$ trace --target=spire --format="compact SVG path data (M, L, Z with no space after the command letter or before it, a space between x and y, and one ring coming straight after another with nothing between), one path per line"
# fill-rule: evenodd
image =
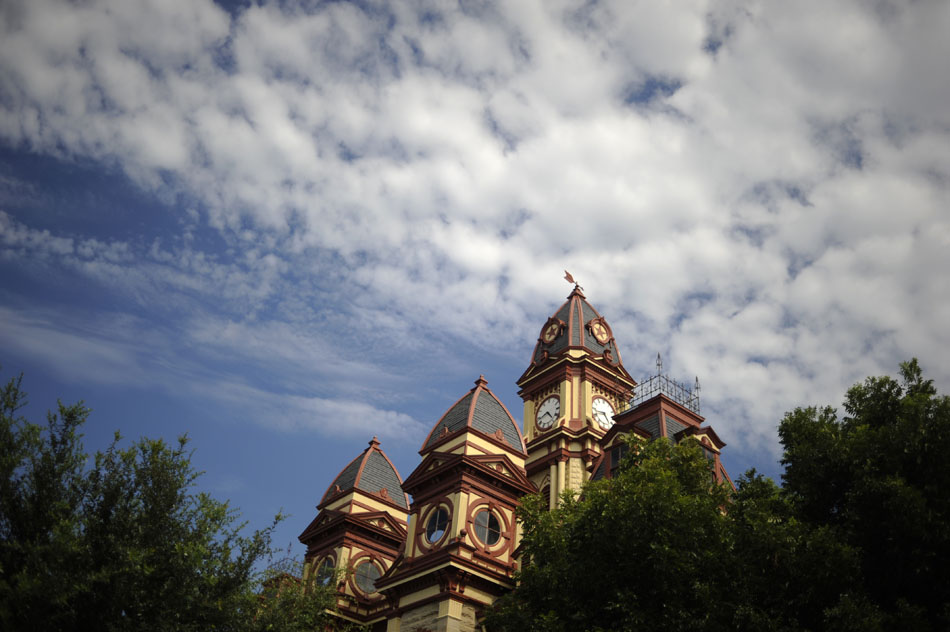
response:
M663 365L660 353L658 351L657 355L656 364L656 375L661 375L662 373Z

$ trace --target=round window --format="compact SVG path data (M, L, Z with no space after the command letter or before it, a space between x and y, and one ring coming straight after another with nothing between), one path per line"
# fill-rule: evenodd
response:
M479 540L488 546L492 546L498 542L501 530L498 518L488 510L482 510L476 514L474 522L476 535Z
M333 560L331 557L327 557L320 564L316 574L316 581L326 586L334 577L335 565Z
M358 588L364 593L369 594L376 592L375 583L381 574L377 566L373 563L369 561L364 561L357 565L354 574L355 582Z
M439 507L430 517L426 525L426 537L429 543L434 543L442 538L448 527L449 517L448 511L443 507Z

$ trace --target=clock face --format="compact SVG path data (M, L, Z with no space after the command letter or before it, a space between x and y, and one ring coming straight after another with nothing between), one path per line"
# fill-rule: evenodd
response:
M602 398L594 398L592 404L593 417L602 429L609 429L614 423L613 419L614 411L612 405L606 400Z
M537 425L543 429L547 429L551 427L558 418L560 411L560 405L558 397L552 396L544 400L538 408L536 417Z
M542 339L547 345L554 341L557 337L559 333L560 328L558 323L553 322L545 328L542 334Z

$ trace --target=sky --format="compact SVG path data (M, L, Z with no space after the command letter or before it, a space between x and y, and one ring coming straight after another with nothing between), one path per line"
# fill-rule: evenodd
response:
M700 379L702 413L727 445L724 461L734 478L750 467L780 477L777 422L797 405L840 405L847 387L869 375L897 374L899 363L914 356L943 393L950 387L950 73L950 5L942 0L587 2L213 2L209 0L6 0L0 4L0 366L3 380L22 372L36 421L57 401L84 401L93 411L84 431L87 450L105 449L116 429L133 439L189 435L202 489L233 503L254 528L265 527L278 510L292 515L276 532L277 544L296 542L333 477L376 436L404 479L412 472L427 432L481 374L520 423L523 409L514 383L527 366L542 325L570 293L569 270L613 329L626 368L637 380L650 376L659 352L666 372L686 385Z

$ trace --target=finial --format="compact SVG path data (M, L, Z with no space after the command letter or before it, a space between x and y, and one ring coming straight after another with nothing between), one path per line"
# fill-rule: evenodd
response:
M476 387L480 387L484 388L487 386L487 382L485 379L483 374L480 374L479 378L475 381L475 383Z
M369 443L369 447L374 448L381 444L380 443L377 438L378 437L374 435Z
M700 382L698 378L698 376L695 377L694 392L698 393L701 389Z
M663 366L661 357L659 352L658 351L657 356L656 363L657 375L661 375Z

